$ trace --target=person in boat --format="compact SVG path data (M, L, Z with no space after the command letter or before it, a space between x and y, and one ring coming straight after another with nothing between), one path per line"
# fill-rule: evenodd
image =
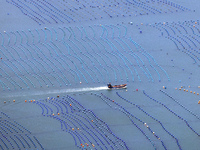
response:
M126 85L128 84L116 85L112 86L110 82L108 85L107 83L107 85L109 89L116 88L126 88Z
M108 88L113 88L113 87L110 82L108 85L107 83Z

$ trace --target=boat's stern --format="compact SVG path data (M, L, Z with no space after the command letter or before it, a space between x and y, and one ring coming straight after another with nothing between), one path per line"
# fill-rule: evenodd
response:
M108 85L107 83L108 88L111 89L114 87L109 83Z

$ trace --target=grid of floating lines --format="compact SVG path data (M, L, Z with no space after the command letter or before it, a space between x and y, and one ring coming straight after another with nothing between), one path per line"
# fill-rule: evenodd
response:
M133 38L127 36L127 27L123 25L92 25L88 26L53 28L33 29L26 31L17 31L0 33L0 57L1 61L0 70L0 90L27 89L53 87L61 87L79 84L103 83L112 82L122 82L147 81L151 82L160 81L164 79L170 80L168 74L142 46L135 42ZM166 0L134 0L118 1L114 0L102 1L82 1L76 0L70 1L36 0L38 1L28 0L24 1L20 0L5 0L20 9L22 13L39 24L68 23L77 22L107 18L132 16L154 14L171 13L181 11L189 11L191 10L173 2ZM61 98L49 98L31 102L41 108L41 114L45 117L50 117L56 121L60 122L62 130L70 134L74 139L75 146L79 148L89 147L96 149L129 149L124 141L114 134L106 123L95 115L92 110L87 109L71 96L68 95ZM130 119L131 123L154 149L161 147L164 149L168 149L167 140L162 138L162 132L174 140L171 144L176 145L177 149L182 149L178 139L170 129L166 127L162 120L149 113L145 109L126 98L122 94L117 92L114 100L103 94L91 94L92 96L105 102L110 108L120 112ZM157 23L151 27L158 29L164 37L174 42L178 50L187 54L195 63L199 63L199 46L200 42L199 37L199 21L184 21L186 22L168 23ZM36 137L27 129L15 121L11 120L7 113L1 112L0 119L1 149L34 149L32 148L44 149L42 145ZM183 117L162 102L153 98L144 90L143 95L153 103L156 103L162 107L170 114L180 120L195 136L199 136L199 132ZM149 124L140 116L136 116L124 107L124 102L134 107L152 121L161 129L159 130ZM164 91L160 91L167 99L172 100L187 113L199 120L199 116L191 111L174 98Z
M185 53L186 55L192 59L194 64L198 64L199 66L200 56L200 47L199 49L200 43L200 37L199 35L200 31L199 24L199 20L188 20L190 21L178 22L174 22L170 23L166 22L162 23L160 22L150 26L154 28L155 28L161 32L161 35L167 39L172 41L175 45L178 51Z
M28 149L44 149L42 145L38 139L32 134L30 130L29 130L19 123L11 118L6 113L2 112L0 114L0 149L4 150L7 149Z
M56 0L58 1L50 0L36 0L38 1L30 0L6 0L9 4L13 5L19 9L25 15L36 22L36 23L40 25L42 24L69 23L86 21L90 21L99 19L119 17L139 16L143 15L158 14L179 12L187 11L191 11L191 10L178 4L168 0L110 0L106 1L102 0L72 0L68 1L64 0Z
M170 80L170 79L167 73L145 49L143 48L130 37L127 37L127 27L123 25L92 25L94 26L80 27L66 27L54 29L55 28L48 28L23 31L9 32L0 33L1 37L0 57L1 59L0 74L1 78L0 83L1 90L22 89L27 89L45 87L62 87L79 84L118 82L122 82L147 81L151 82L160 81L163 79Z
M166 99L163 101L172 101L176 107L179 107L188 115L184 116L178 112L170 105L166 104L161 100L153 98L147 91L143 91L143 95L146 100L152 103L156 103L158 106L152 109L156 109L150 112L148 107L141 106L139 103L135 102L130 98L126 98L126 94L123 92L116 92L116 95L109 97L102 93L95 93L87 94L86 98L81 96L81 99L88 98L88 96L98 101L101 101L110 107L110 109L116 112L123 114L125 118L127 117L131 124L127 130L134 129L137 134L139 138L143 139L144 143L150 146L149 149L160 149L162 148L166 150L172 148L181 149L185 146L180 141L180 135L173 130L180 130L181 132L184 127L184 132L188 132L193 136L200 136L197 126L186 120L192 117L195 121L199 121L200 117L195 113L191 110L190 110L175 98L170 95L164 91L160 90L160 94L163 95L162 99ZM50 117L54 121L60 122L61 131L65 132L73 137L75 146L79 148L109 149L129 149L125 141L116 135L111 129L106 122L102 120L91 110L87 109L76 99L68 95L56 98L54 97L33 101L29 101L28 105L33 105L33 107L41 107L41 115L44 117ZM172 128L166 122L164 117L156 114L161 111L165 111L166 116L170 116L179 122L179 126ZM159 110L161 106L163 109ZM129 108L126 106L129 105Z

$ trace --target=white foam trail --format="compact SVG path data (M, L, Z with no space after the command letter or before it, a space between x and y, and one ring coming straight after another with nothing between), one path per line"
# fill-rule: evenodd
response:
M83 88L79 88L65 89L53 90L45 91L47 90L42 91L28 92L13 93L12 95L6 96L7 97L12 97L27 96L42 95L54 94L65 93L72 93L83 92L98 91L102 90L106 90L109 88L106 86L103 86L99 87L93 87Z
M47 92L50 94L55 93L69 93L82 92L97 91L103 90L107 90L109 88L107 86L103 86L101 87L96 87L84 88L72 89L68 89L56 90Z

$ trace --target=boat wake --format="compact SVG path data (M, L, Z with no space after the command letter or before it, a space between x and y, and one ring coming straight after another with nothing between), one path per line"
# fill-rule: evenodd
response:
M102 90L106 90L109 88L107 86L104 86L100 87L89 87L91 88L87 87L89 88L84 88L70 89L66 89L55 91L49 92L52 93L72 93L83 92L98 91Z
M63 89L50 90L46 91L47 90L42 91L26 92L28 91L24 92L16 93L12 93L12 95L6 96L4 97L15 97L28 96L43 95L57 94L66 93L66 94L69 93L75 93L82 92L80 93L95 91L108 90L108 87L106 86L103 86L99 87L95 87L79 88Z

